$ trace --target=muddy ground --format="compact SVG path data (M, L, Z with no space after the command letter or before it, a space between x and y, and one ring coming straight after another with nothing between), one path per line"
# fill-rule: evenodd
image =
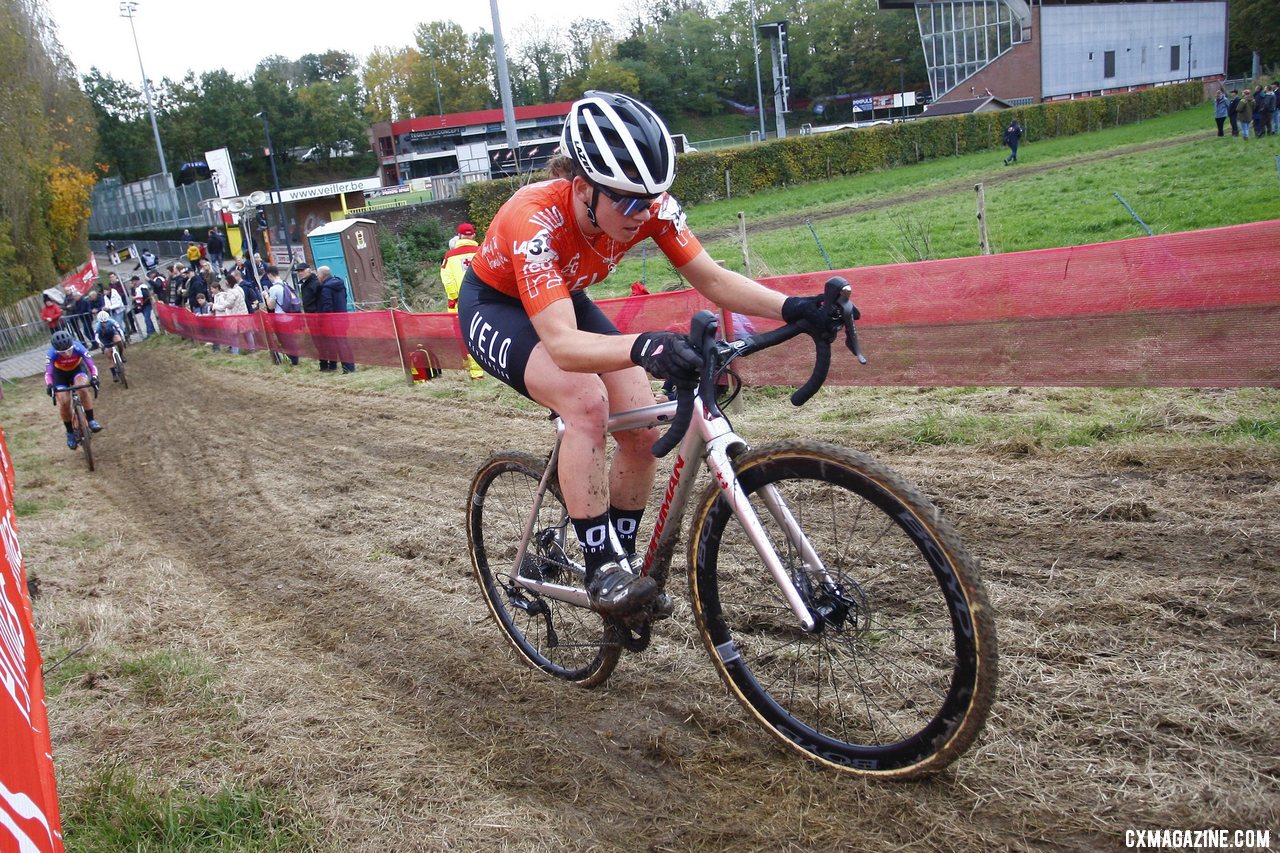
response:
M539 412L489 384L447 378L408 390L391 370L345 377L272 367L258 354L234 359L166 339L132 347L133 389L104 388L95 474L66 449L38 378L7 389L2 422L18 463L19 523L49 677L50 717L64 813L72 814L108 767L126 767L155 790L214 792L225 785L274 793L321 850L1123 850L1126 829L1223 827L1280 831L1280 588L1280 452L1273 441L1205 441L1205 434L1280 392L1165 391L1141 396L1152 436L1051 450L1018 438L958 446L912 443L884 428L935 412L1025 417L1050 407L1089 410L1098 391L995 389L977 392L830 390L798 415L782 399L758 398L734 423L754 441L811 434L867 450L898 469L941 504L983 565L1001 636L999 699L980 741L945 773L925 783L869 783L820 769L779 749L726 694L704 654L683 601L644 655L626 657L606 687L586 693L524 669L500 640L470 574L462 513L470 475L492 449L544 450L549 431Z

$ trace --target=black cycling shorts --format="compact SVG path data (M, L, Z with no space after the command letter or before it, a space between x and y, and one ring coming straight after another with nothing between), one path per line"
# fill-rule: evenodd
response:
M90 379L87 368L88 367L82 366L73 371L64 371L54 366L53 373L53 384L56 386L70 387L80 382L87 385ZM79 376L84 376L84 380L79 380Z
M458 303L458 315L463 339L470 354L490 374L531 400L524 378L529 356L540 341L521 300L506 295L486 284L469 268L461 285ZM606 335L619 335L619 331L583 290L571 294L578 328L583 331Z

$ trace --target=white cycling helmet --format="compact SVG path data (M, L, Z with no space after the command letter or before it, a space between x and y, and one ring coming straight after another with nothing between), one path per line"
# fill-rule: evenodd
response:
M648 106L626 95L597 91L589 91L573 104L563 126L562 147L590 183L624 193L640 196L655 196L667 190L673 182L675 173L675 148L665 124Z
M103 323L109 321L111 318L110 314L105 310L100 310L96 316L96 321L99 323Z

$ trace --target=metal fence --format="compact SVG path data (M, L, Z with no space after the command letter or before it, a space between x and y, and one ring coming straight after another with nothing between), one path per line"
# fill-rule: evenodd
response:
M5 358L25 352L46 343L48 339L48 329L39 316L43 306L42 295L36 294L26 297L12 305L0 308L0 358Z
M106 179L94 187L89 227L90 233L101 234L123 233L154 228L204 226L216 224L213 215L200 202L216 197L217 193L212 181L201 181L187 185L171 187L163 175L154 175L141 181L125 184L115 179Z

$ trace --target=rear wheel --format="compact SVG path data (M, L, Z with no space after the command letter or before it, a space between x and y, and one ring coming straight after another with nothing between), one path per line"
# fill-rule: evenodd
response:
M511 570L518 560L522 576L573 586L582 586L581 554L555 481L544 492L531 540L522 554L518 551L524 527L531 514L545 466L544 460L527 454L503 453L488 459L472 480L467 518L467 530L474 571L492 615L509 643L527 663L553 676L586 687L598 686L608 678L618 661L622 649L601 616L586 608L574 606L525 589L511 580Z
M792 442L756 449L736 461L740 482L817 629L805 632L729 506L713 483L698 505L690 535L690 583L698 628L723 680L742 705L784 745L821 764L859 775L891 779L919 777L940 770L964 752L981 730L994 696L997 671L996 635L992 614L974 561L962 547L955 532L923 495L899 476L863 454L812 442ZM778 498L813 546L826 572L807 564L782 531Z
M128 382L123 358L121 354L117 349L113 348L113 360L119 382L124 389L128 389Z

